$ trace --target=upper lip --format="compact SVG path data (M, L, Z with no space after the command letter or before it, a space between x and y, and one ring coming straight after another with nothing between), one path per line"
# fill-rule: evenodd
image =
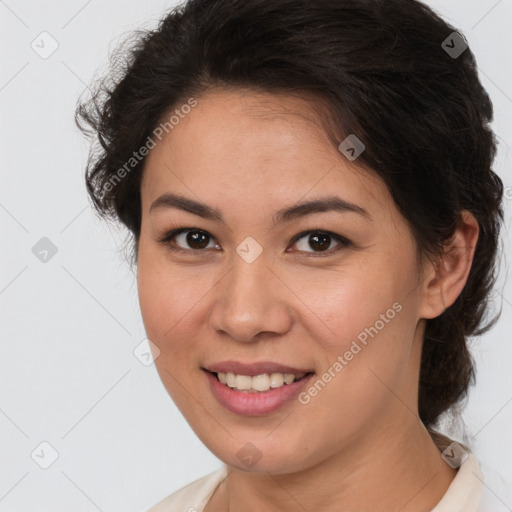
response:
M255 376L261 374L283 373L294 374L309 373L313 371L310 369L294 367L268 361L264 361L249 363L244 363L236 361L224 361L209 365L204 368L208 371L215 373L232 373L240 375Z

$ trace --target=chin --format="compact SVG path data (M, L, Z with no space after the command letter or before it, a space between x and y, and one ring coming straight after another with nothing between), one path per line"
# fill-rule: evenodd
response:
M203 443L207 446L210 451L224 463L241 471L256 473L287 474L303 470L314 464L309 455L304 452L304 441L294 441L285 435L268 437L268 432L256 435L248 430L246 436L233 432L233 438L226 435L226 443L221 445L218 437L214 440L202 438Z

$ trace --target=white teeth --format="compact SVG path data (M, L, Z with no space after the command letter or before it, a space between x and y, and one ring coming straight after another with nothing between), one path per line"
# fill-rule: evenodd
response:
M272 388L277 388L286 384L288 385L301 378L306 374L302 373L296 375L287 373L285 374L280 373L262 374L255 376L239 375L232 373L217 372L217 375L220 382L227 385L229 387L239 391L252 392L265 392Z
M270 378L268 374L263 374L256 376L252 377L251 381L251 388L256 390L259 391L266 391L270 389Z
M282 386L284 382L284 375L281 373L272 373L270 377L270 387L272 388L276 388Z
M292 374L284 374L284 381L286 384L290 384L294 382L295 376Z
M230 387L236 387L236 377L233 373L225 374L225 373L221 375L223 375L225 380L220 380L225 384L226 384ZM220 374L219 372L219 380L220 378L221 372Z
M243 375L236 375L236 388L240 390L247 390L251 389L252 377Z

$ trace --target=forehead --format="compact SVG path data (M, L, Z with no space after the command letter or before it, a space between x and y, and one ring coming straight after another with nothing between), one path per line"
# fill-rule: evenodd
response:
M258 147L258 152L271 153L275 159L280 153L293 151L325 151L328 141L317 110L320 106L307 101L307 93L295 94L257 92L244 89L237 91L216 89L208 92L196 99L197 105L187 114L182 116L178 123L165 133L161 145L173 146L175 152L192 148L201 149L201 153L209 152L221 157L223 152L228 151L235 157L241 153L252 154L252 149Z
M241 193L285 198L287 202L294 201L309 193L341 190L347 195L363 195L374 202L382 195L382 184L376 174L346 159L331 142L323 126L319 111L322 107L311 103L312 98L306 94L279 94L242 90L238 91L214 90L196 98L197 104L190 112L181 116L179 122L168 131L150 152L146 160L142 185L143 203L153 199L166 188L192 187L209 198L214 193L226 200Z

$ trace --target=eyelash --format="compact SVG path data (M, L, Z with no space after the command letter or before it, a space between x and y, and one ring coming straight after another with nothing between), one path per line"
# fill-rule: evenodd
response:
M336 249L330 249L326 251L311 252L305 251L301 251L306 254L310 254L314 257L320 257L332 255L342 249L353 245L351 241L344 237L335 233L319 228L321 229L316 229L303 231L296 235L292 240L291 245L295 244L299 240L307 235L316 234L326 235L337 241L341 245ZM198 228L192 227L185 227L170 230L161 238L156 241L164 245L169 249L175 252L188 254L193 253L205 252L206 249L184 249L180 247L172 245L171 242L174 237L185 232L197 232L205 234L212 239L214 239L208 232Z

